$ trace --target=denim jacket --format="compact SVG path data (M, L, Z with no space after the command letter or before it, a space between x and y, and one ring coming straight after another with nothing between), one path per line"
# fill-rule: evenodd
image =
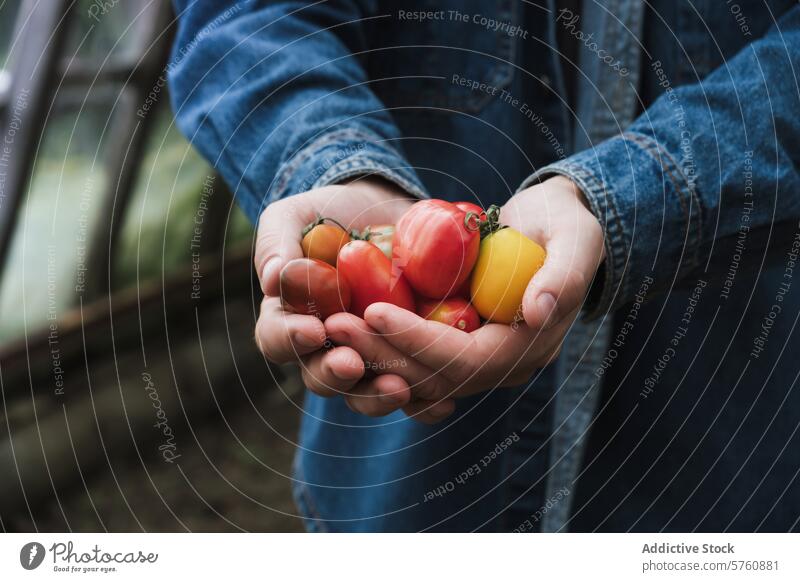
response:
M253 222L271 201L362 174L379 174L413 195L501 204L518 190L554 174L565 174L580 186L605 230L606 259L557 362L538 372L525 387L494 390L460 401L456 414L438 426L422 426L398 414L375 420L351 413L340 399L306 398L294 474L295 497L309 528L322 531L431 530L541 531L783 531L800 529L800 398L795 327L800 313L800 271L794 273L800 249L800 8L794 0L588 1L575 14L550 2L453 0L175 1L180 24L168 71L177 123L190 140L220 171ZM556 39L571 38L578 46L577 64L562 59ZM574 99L567 99L567 75L574 75Z

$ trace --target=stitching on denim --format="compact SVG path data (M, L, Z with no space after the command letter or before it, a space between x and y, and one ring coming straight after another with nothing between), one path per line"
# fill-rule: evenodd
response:
M626 288L624 258L626 245L625 238L625 230L613 194L598 177L583 167L570 164L564 165L572 169L576 176L581 176L586 181L591 182L590 189L599 197L600 193L604 193L603 197L611 211L612 218L617 232L611 239L609 247L612 252L611 261L612 269L607 269L606 280L598 309L602 308L607 303L611 303L610 298L614 281L618 279L622 298L627 297Z
M587 196L591 194L590 201L606 223L602 225L605 231L608 225L612 225L616 232L610 234L606 237L608 241L607 246L609 266L606 270L603 291L597 305L588 315L590 319L612 304L612 291L617 274L619 274L620 295L625 297L624 264L625 247L625 229L613 196L600 180L582 166L565 161L561 161L540 169L530 176L523 182L518 191L528 187L535 182L541 183L542 177L550 173L562 175L584 183ZM600 205L598 200L604 191L605 208Z
M645 135L628 132L624 134L641 146L652 157L658 160L663 170L667 173L680 200L681 207L687 222L687 228L694 231L695 244L691 251L692 257L689 262L691 266L697 264L697 258L702 240L702 211L699 198L691 184L671 153L664 148L661 144ZM691 201L688 206L683 192L673 174L672 169L677 172L685 185ZM693 220L692 211L696 207L697 225L692 229ZM668 160L671 169L662 162L663 158ZM660 154L658 157L652 152L656 148Z
M372 175L377 175L383 177L399 186L407 192L419 198L429 198L428 194L421 185L409 177L403 176L404 168L389 168L376 157L368 155L357 155L352 157L343 159L332 166L314 183L314 187L318 187L331 184L353 176L363 175L366 170Z
M307 160L332 143L343 138L354 138L359 136L359 130L351 128L346 128L325 134L308 144L281 168L278 172L279 179L275 186L276 198L281 197L298 168L305 164Z
M627 244L625 238L625 228L613 194L597 176L587 170L586 175L587 180L594 183L594 187L600 189L605 193L604 197L610 209L618 233L611 241L612 258L611 262L612 266L608 275L608 284L604 288L604 292L598 307L608 303L610 308L612 301L611 297L615 279L619 281L620 296L626 297L625 259Z
M312 157L331 144L338 141L355 140L370 144L376 148L386 151L390 155L400 157L399 153L388 145L377 143L382 139L378 135L359 128L345 128L324 134L307 145L290 160L283 165L277 172L277 178L273 187L273 199L279 199L283 197L288 186L298 169Z
M691 224L691 219L684 195L676 177L672 169L675 161L660 145L640 134L629 133L625 133L624 137L635 143L653 159L658 162L663 172L667 174L678 197L681 208L688 224ZM664 163L665 158L668 163Z
M305 475L298 461L294 465L295 480L292 488L292 492L296 505L307 521L312 521L319 531L325 533L329 531L329 529L320 515L317 509L309 490L305 485Z
M679 198L688 229L687 238L692 246L686 266L682 267L682 272L692 268L698 261L698 255L702 238L701 232L702 228L702 221L700 201L694 189L671 153L656 141L644 135L632 133L626 133L655 159L656 157L652 150L657 149L659 153L659 161L662 168L668 175ZM680 176L681 181L686 184L686 189L689 193L690 203L687 205L685 196L673 174L671 169L665 166L660 160L666 158L671 166ZM697 225L692 228L692 208L697 208Z

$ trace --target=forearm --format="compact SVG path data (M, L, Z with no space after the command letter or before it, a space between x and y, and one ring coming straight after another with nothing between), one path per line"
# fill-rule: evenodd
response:
M669 289L696 268L709 265L708 277L720 276L728 266L728 258L741 231L748 231L747 251L758 261L764 253L780 255L784 249L779 245L765 246L771 237L762 235L780 221L795 223L800 215L800 115L800 98L796 75L800 68L800 7L796 7L781 18L771 32L745 49L698 84L670 88L668 78L664 77L665 93L650 107L624 133L550 167L531 177L530 182L557 172L568 176L580 186L606 231L606 263L601 298L592 306L595 315L631 301L644 277L654 277L653 288Z
M323 3L285 2L222 4L215 9L212 3L181 0L175 2L181 20L169 72L173 105L179 127L222 174L253 222L270 201L360 175L377 174L405 191L419 195L423 193L417 176L404 160L398 144L399 133L388 114L368 86L368 79L357 58L365 50L364 25L370 18L355 0L335 0Z

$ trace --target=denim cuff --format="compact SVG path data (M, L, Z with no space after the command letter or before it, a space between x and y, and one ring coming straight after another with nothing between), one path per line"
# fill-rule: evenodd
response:
M411 195L420 198L429 197L417 175L401 154L376 133L360 128L344 128L327 133L308 144L280 167L270 190L267 203L312 189L338 183L349 178L368 175L379 176L393 183Z
M699 264L702 235L702 209L695 187L676 159L651 137L639 133L627 132L570 157L540 169L523 182L521 189L556 175L566 176L579 186L604 230L606 257L602 275L594 284L601 287L589 294L592 299L584 307L584 316L591 319L636 300L645 284L649 299L652 290L666 289Z

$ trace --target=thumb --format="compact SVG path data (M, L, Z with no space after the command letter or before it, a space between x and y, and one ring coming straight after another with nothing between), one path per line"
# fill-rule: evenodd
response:
M604 254L602 232L597 223L597 228L574 229L574 225L560 233L555 231L546 246L547 255L543 266L530 281L523 297L522 305L524 318L529 327L536 329L548 329L581 307Z
M299 202L289 198L271 203L262 213L259 219L258 232L256 240L254 261L257 274L260 280L261 288L265 295L274 296L279 295L279 274L284 265L289 261L303 256L301 244L302 237L301 232L305 225L314 219L307 216L308 212L302 212Z

